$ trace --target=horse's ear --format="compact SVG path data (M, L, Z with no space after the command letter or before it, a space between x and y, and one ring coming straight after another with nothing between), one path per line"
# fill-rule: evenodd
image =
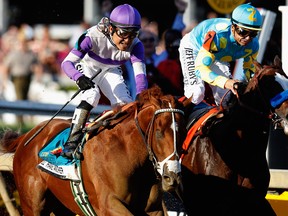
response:
M278 68L282 68L282 62L279 56L277 54L274 58L274 65L278 67Z
M282 75L286 77L287 78L288 78L287 74L283 71L282 64L282 62L279 56L277 54L274 58L274 66L275 66L280 70L278 72Z

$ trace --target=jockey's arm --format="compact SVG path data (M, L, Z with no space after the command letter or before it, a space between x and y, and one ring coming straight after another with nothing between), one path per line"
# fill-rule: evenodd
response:
M61 65L62 70L64 71L69 78L75 81L79 79L79 77L83 76L82 73L75 68L75 65L81 61L89 50L91 49L92 45L91 39L88 37L80 36L80 37L74 48L73 48L63 61Z
M131 61L134 73L135 82L136 86L136 96L144 90L148 88L148 83L146 75L146 66L144 60L144 48L142 43L137 43L131 53Z
M212 71L210 67L212 67L211 66L215 60L215 55L212 53L206 50L205 48L201 47L195 61L195 67L196 73L199 73L202 80L206 82L211 85L217 86L224 89L225 87L225 83L227 82L228 78L224 76L222 76Z

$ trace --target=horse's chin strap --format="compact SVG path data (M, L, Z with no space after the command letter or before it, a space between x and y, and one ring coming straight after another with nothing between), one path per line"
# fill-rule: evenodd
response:
M140 133L147 148L149 156L149 158L151 161L155 170L157 170L158 174L156 172L156 176L161 175L162 176L164 168L164 165L167 164L169 170L173 172L177 173L181 172L180 162L179 164L177 160L170 160L175 154L178 159L179 157L177 151L177 139L176 141L177 124L175 120L175 113L181 113L183 116L184 114L183 110L171 108L171 104L169 103L170 108L168 108L156 110L150 122L149 123L145 133L144 135L143 131L140 126L139 123L137 116L137 110L135 114L135 119L136 125ZM158 114L164 113L165 112L170 112L172 116L172 124L171 126L173 131L173 135L174 151L166 158L161 162L158 162L151 148L152 144L151 144L153 129L153 125L155 118Z

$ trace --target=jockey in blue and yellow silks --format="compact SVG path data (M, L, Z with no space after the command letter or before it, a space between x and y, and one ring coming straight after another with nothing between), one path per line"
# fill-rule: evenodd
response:
M259 48L259 44L257 36L262 24L262 18L258 10L249 4L242 4L234 9L231 19L225 18L215 18L206 20L198 24L192 31L188 33L182 38L179 49L181 65L184 79L184 93L187 98L192 97L191 103L198 104L204 99L205 89L204 82L207 82L211 87L216 104L218 105L224 93L229 89L234 93L236 93L233 87L234 83L240 81L233 79L229 69L229 63L238 59L243 58L243 80L249 80L255 70L253 62L257 57Z

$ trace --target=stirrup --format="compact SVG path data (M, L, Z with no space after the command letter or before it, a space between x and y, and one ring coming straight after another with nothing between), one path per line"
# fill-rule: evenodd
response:
M62 152L61 151L61 156L65 157L72 160L73 159L83 160L83 154L81 152L77 151L77 150L79 146L78 141L69 141L64 144L64 148Z
M74 160L72 159L83 160L83 158L84 158L82 153L78 151L73 150L75 151L73 151L72 149L69 151L62 151L61 156L66 158L69 159Z

